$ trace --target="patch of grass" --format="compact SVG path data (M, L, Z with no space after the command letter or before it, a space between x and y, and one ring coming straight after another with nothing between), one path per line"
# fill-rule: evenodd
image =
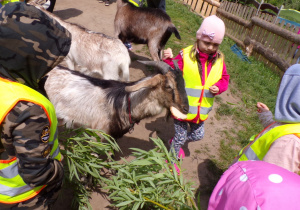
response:
M170 47L173 51L174 56L176 56L182 48L194 44L194 43L196 39L196 32L199 28L203 20L200 16L193 13L188 9L188 7L180 3L180 1L175 1L167 0L166 3L167 7L166 5L167 14L171 17L172 21L176 27L180 34L182 40L178 40L173 34L165 47L166 48Z
M295 10L287 9L282 9L280 12L280 17L282 17L282 18L290 20L295 22L300 23L300 12Z
M196 151L195 149L195 153L200 154L201 154L201 151L197 149Z
M221 103L219 107L217 109L216 113L221 116L231 116L233 114L234 110L231 105L225 103Z

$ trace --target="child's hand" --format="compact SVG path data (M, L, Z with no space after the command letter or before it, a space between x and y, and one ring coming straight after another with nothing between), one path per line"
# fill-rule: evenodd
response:
M167 49L163 51L164 56L163 54L163 60L167 59L168 58L173 58L172 48L171 50L171 48L167 48Z
M269 111L269 108L267 107L268 106L260 102L257 102L257 106L256 104L257 108L257 112L260 113L264 112Z
M209 90L211 93L216 94L219 92L219 88L216 86L214 85L210 87Z

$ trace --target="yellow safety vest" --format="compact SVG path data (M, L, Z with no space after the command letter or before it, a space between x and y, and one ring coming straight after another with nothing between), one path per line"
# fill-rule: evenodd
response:
M55 159L61 162L62 156L59 149L57 135L57 120L54 108L50 101L45 97L41 94L34 90L26 86L19 83L0 78L0 126L6 116L15 105L20 101L27 101L35 103L42 107L47 115L48 119L50 123L50 134L49 141L46 143L53 146L50 152L50 156ZM27 200L37 195L46 185L33 188L26 184L21 177L18 172L18 168L17 157L9 160L0 160L0 203L4 203L8 204L19 203L23 201Z
M142 5L142 0L129 0L130 3L137 7L143 6Z
M298 136L299 136L300 132L300 124L298 123L296 124L287 124L275 127L261 136L257 139L255 141L255 135L250 138L250 143L242 149L239 153L239 157L238 161L255 160L263 160L264 157L268 151L273 142L282 136L290 134L294 134Z
M5 0L1 2L0 3L2 6L10 2L19 2L19 0Z
M221 58L217 59L213 65L208 76L207 73L208 60L205 64L205 76L204 74L205 80L205 85L203 85L198 69L197 61L192 61L189 57L192 46L183 49L183 59L184 63L183 72L183 77L185 81L185 89L188 97L189 105L189 112L187 116L187 121L194 121L198 116L197 123L204 121L208 118L208 114L212 109L213 104L214 100L214 95L209 91L209 87L213 85L219 81L222 77L223 67L223 59Z

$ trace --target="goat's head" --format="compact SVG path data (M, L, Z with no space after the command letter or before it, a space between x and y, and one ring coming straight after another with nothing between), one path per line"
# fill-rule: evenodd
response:
M155 82L157 84L148 84L144 83L142 85L157 86L159 82L164 94L162 100L165 107L169 108L173 116L180 119L186 119L189 107L187 96L185 89L185 83L183 78L182 73L176 62L175 65L175 69L172 69L169 65L164 62L160 61L138 61L147 65L157 67L163 75L163 79L152 80L151 82ZM132 91L134 88L138 89L142 88L138 85L130 87Z

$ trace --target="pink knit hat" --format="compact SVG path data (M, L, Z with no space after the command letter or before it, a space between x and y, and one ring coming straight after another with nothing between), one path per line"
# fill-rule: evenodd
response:
M213 16L206 17L203 21L199 29L196 34L196 38L200 40L207 41L211 41L214 43L221 44L221 43L223 40L225 33L225 25L223 21L218 17L215 15L211 15Z

